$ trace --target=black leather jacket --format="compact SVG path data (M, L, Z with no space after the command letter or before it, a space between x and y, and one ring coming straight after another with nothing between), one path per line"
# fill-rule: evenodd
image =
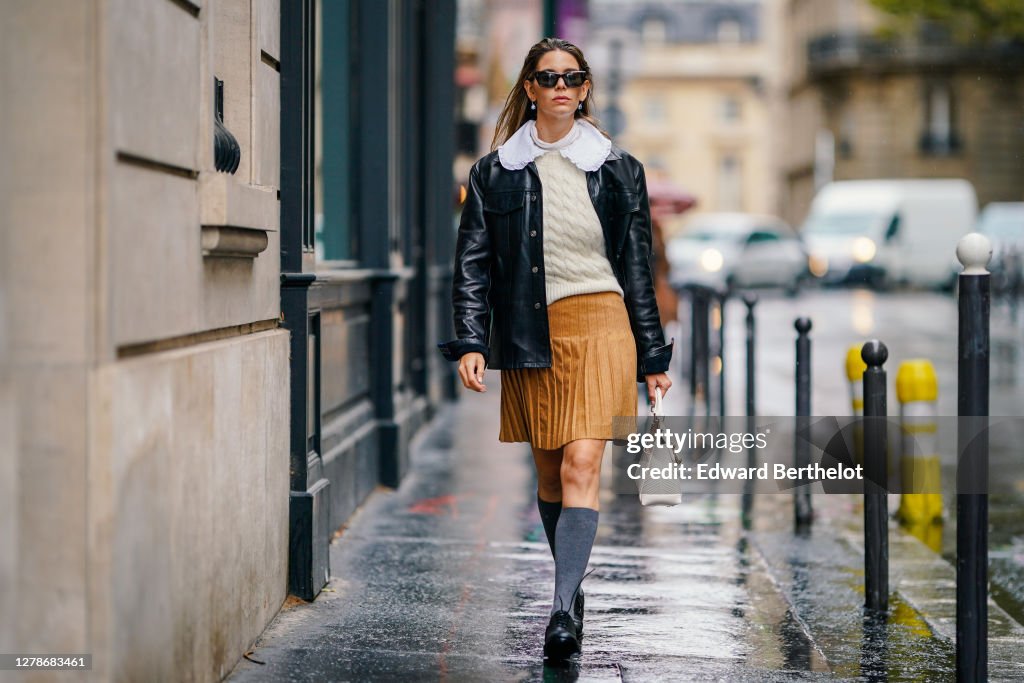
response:
M502 167L496 151L481 158L472 168L457 239L452 288L453 317L457 339L437 344L446 359L457 362L467 352L482 352L489 368L499 369L552 367L544 278L542 189L535 163L514 172ZM667 371L674 341L665 343L655 296L651 266L652 237L646 181L642 164L629 154L613 145L604 163L596 171L586 172L589 194L604 231L607 258L622 289L637 350L637 382L645 381L644 375Z

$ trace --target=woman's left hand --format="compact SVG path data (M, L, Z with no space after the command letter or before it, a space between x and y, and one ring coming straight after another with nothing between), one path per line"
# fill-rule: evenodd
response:
M655 388L660 386L663 398L667 395L668 391L672 384L666 372L661 373L651 374L645 374L649 399L649 403L653 404L655 400Z

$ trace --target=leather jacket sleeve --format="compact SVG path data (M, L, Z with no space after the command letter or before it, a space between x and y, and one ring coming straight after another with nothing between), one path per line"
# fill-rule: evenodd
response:
M638 354L638 382L646 381L644 375L666 372L670 363L674 339L667 344L665 342L655 295L651 260L653 255L651 218L645 173L642 165L637 161L635 183L638 193L639 211L634 214L624 248L623 261L625 287L625 299Z
M458 231L452 283L452 295L453 317L456 339L438 344L442 354L448 361L458 361L465 353L476 352L483 354L486 364L489 352L489 335L491 316L489 298L492 258L492 248L483 213L483 195L478 167L475 165L470 172L468 189Z

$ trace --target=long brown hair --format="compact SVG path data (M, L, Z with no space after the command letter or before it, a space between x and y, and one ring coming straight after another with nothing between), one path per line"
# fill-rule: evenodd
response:
M580 69L586 72L586 78L592 82L587 98L582 102L583 108L575 112L574 119L582 118L595 126L601 133L610 138L609 134L603 130L595 117L591 114L594 88L592 72L580 49L575 45L563 39L547 37L543 39L531 47L527 54L520 72L506 100L497 122L491 144L491 152L509 139L528 119L535 118L536 112L529 109L529 99L523 86L524 81L532 77L542 56L546 53L555 50L560 50L568 53L576 59Z

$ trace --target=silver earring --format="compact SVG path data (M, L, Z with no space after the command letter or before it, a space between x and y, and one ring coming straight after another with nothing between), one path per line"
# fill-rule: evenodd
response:
M534 101L531 101L530 109L532 110L536 110L536 105Z
M578 106L578 110L581 111L583 110L583 104L581 101Z

